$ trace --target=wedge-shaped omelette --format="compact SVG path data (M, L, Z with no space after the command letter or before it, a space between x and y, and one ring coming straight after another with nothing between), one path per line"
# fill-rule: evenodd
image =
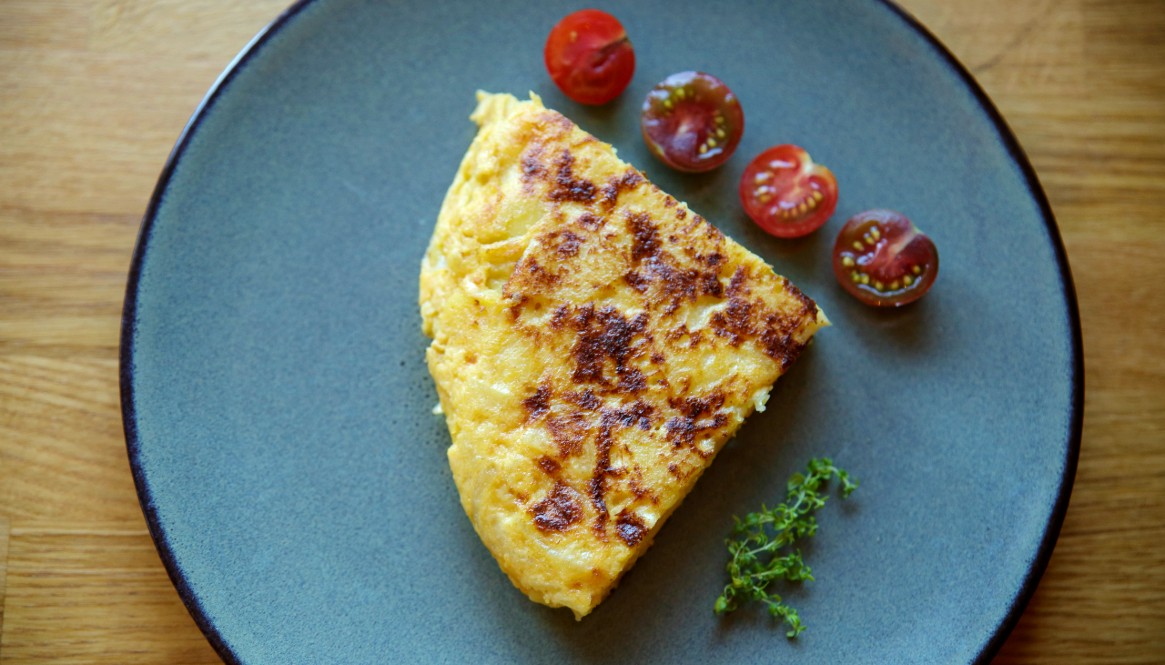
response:
M515 585L537 603L572 609L578 619L591 612L649 545L657 531L752 410L763 408L771 388L825 320L815 303L758 258L617 158L613 150L537 100L479 93L479 105L471 117L480 127L444 201L420 274L420 303L425 333L433 339L426 355L453 442L447 453L463 506L479 536Z

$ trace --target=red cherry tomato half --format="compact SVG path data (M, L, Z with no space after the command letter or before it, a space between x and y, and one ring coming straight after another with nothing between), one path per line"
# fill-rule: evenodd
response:
M611 101L625 89L633 76L635 65L634 49L619 21L609 14L596 9L584 9L566 16L554 26L549 34L544 50L545 64L552 80L571 99L582 104L597 105Z
M856 215L847 221L837 237L833 251L833 266L835 275L844 289L865 304L881 307L897 307L913 302L923 296L930 288L937 276L939 265L937 249L933 241L917 229L909 219L899 213L888 210L870 210Z
M703 73L689 71L673 74L657 85L647 96L641 112L641 128L646 144L653 154L667 165L680 171L701 172L713 169L727 161L737 147L744 130L744 118L740 103L731 89L716 77Z
M836 178L828 168L814 163L806 151L796 145L778 145L765 150L746 167L739 185L739 193L742 204L749 217L768 233L781 238L791 238L804 236L820 228L834 212L838 198L838 188Z

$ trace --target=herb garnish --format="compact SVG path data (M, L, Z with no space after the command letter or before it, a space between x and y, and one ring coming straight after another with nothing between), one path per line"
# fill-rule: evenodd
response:
M719 615L737 609L741 603L754 600L764 603L772 617L782 619L789 627L787 637L794 638L805 629L796 610L783 602L781 596L769 589L771 583L778 579L798 582L813 579L810 567L805 563L799 550L789 551L798 538L811 537L816 533L817 525L813 512L824 505L827 496L818 492L835 475L841 484L840 495L847 498L859 484L827 457L809 460L807 472L794 474L788 482L786 501L772 509L762 506L760 511L747 514L743 520L734 516L735 524L731 536L726 541L731 558L726 567L731 581L715 601L714 610Z

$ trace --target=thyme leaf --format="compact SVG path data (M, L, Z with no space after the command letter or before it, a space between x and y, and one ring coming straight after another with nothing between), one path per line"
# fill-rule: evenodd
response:
M735 516L732 533L726 541L729 557L726 567L730 581L715 602L713 611L720 616L750 601L757 601L766 606L770 615L788 625L787 638L794 638L805 629L796 610L785 603L773 587L774 582L782 579L791 582L813 581L812 571L802 558L801 552L793 547L797 540L814 536L818 525L813 513L825 504L827 496L821 490L835 476L840 483L840 495L846 499L857 487L859 483L827 457L809 460L807 472L794 474L787 483L786 501L771 509L763 505L759 511L749 513L742 519Z

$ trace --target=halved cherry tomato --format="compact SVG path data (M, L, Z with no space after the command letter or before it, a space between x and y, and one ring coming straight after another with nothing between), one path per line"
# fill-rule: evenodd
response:
M545 63L552 80L568 97L580 103L594 105L603 104L614 99L626 88L633 75L635 67L634 50L621 23L611 15L596 9L584 9L566 16L551 29L544 50Z
M865 304L881 307L897 307L913 302L923 296L930 288L937 276L939 265L938 253L933 241L916 228L911 221L900 213L888 210L870 210L856 215L848 220L838 235L833 251L833 266L836 277L844 289Z
M736 149L744 130L744 118L740 103L730 88L716 77L703 73L690 71L673 74L657 85L648 95L643 105L641 116L641 128L646 143L653 154L666 164L680 171L701 172L710 170L724 163Z
M778 145L765 150L746 167L739 184L739 195L746 213L767 232L777 237L791 238L804 236L821 227L834 212L838 198L837 180L828 168L814 163L806 151L796 145Z

